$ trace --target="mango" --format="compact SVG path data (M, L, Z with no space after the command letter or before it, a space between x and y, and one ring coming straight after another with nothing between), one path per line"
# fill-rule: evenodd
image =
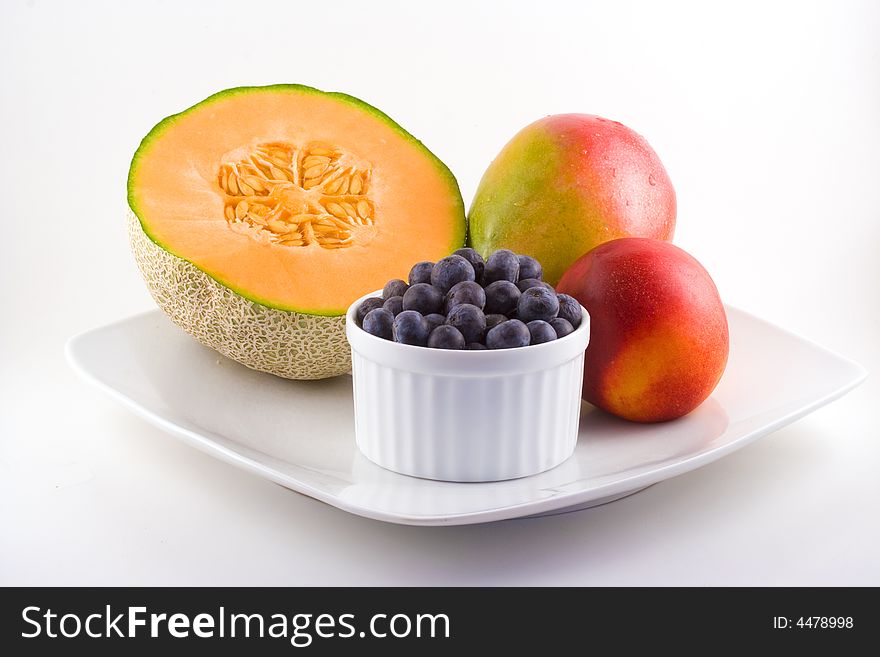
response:
M643 238L624 238L603 243L577 260L562 277L557 290L575 297L591 315L591 337L585 356L583 399L619 417L636 422L659 422L681 417L698 407L714 390L726 366L729 350L728 324L724 308L713 280L699 262L685 251L667 242Z
M513 137L487 169L477 189L469 214L470 244L484 256L500 248L533 256L544 266L545 279L553 285L578 257L605 241L630 236L672 240L676 216L676 196L670 180L660 160L644 138L620 123L588 114L560 114L543 118L526 127Z

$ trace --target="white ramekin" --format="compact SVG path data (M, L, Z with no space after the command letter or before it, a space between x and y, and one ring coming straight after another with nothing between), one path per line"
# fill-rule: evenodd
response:
M372 336L355 324L356 307L367 297L382 295L378 291L356 301L347 311L346 334L351 347L357 446L368 459L389 470L421 478L466 482L495 481L532 475L557 466L572 455L577 440L585 350L589 340L589 316L584 308L581 325L567 337L543 344L506 350L452 351L405 345Z

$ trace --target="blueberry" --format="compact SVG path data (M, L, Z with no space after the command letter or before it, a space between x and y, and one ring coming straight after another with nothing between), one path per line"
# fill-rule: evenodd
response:
M533 287L543 286L550 290L555 292L554 288L550 284L540 280L536 278L528 278L526 279L522 279L516 283L519 290L522 292Z
M443 325L437 327L431 332L426 345L431 348L442 349L465 349L466 342L460 331L453 326L447 325Z
M393 317L400 313L403 309L403 296L392 296L385 301L382 307L392 313Z
M422 315L416 311L412 310L405 310L394 318L392 327L393 341L400 343L421 346L426 346L428 338L428 327L427 323Z
M391 312L383 308L377 308L372 310L364 317L363 324L363 329L370 334L387 340L391 340L393 335L392 328L394 317Z
M561 338L573 332L574 328L569 321L561 317L558 317L551 320L550 323L556 333L557 338Z
M473 342L466 345L465 349L470 350L487 350L487 348L484 344L477 342Z
M519 319L527 323L537 319L543 320L548 322L557 316L560 305L556 295L552 292L543 287L533 287L522 293L517 305L517 314Z
M486 300L484 311L488 314L507 314L516 307L521 294L515 284L509 281L504 280L494 282L490 284L485 288Z
M444 300L444 296L439 290L428 283L416 283L407 290L403 297L403 310L416 310L424 315L441 311Z
M519 276L520 280L525 279L542 279L543 271L541 264L533 257L526 255L518 255L519 267Z
M551 324L542 320L533 320L526 325L530 333L530 344L533 345L545 343L557 339L557 335Z
M487 314L486 317L486 325L487 331L504 322L510 318L502 314Z
M519 263L518 256L511 251L506 249L502 249L496 251L490 255L486 261L482 284L487 285L500 280L506 280L515 284L519 277Z
M445 295L455 284L465 281L475 281L475 273L472 265L463 257L459 255L452 255L439 260L433 267L431 275L431 284L438 288Z
M433 313L425 315L425 319L427 323L429 330L429 334L435 327L446 324L446 317L442 314L436 313Z
M358 326L362 326L364 318L371 310L382 307L383 303L383 299L376 297L370 297L361 302L356 311L356 322Z
M453 254L463 256L472 266L475 272L475 281L479 283L482 281L483 274L485 266L485 262L481 255L477 251L472 248L467 247L456 250Z
M408 288L407 283L400 279L392 279L386 283L383 289L382 298L386 300L392 297L398 296L402 297Z
M559 307L558 316L569 321L574 330L578 327L582 320L582 311L580 303L575 299L569 295L565 294L559 294L558 299Z
M447 324L455 327L461 332L464 337L466 342L478 342L482 340L486 329L486 319L481 309L476 306L469 304L461 304L452 309L447 316Z
M446 311L448 312L457 306L466 303L476 306L481 309L484 308L486 301L486 295L484 290L476 281L463 281L454 285L449 291L446 296Z
M503 349L528 346L530 342L530 334L529 330L525 324L518 320L508 320L494 327L487 333L486 340L486 345L488 349Z
M409 273L408 282L410 286L420 283L431 283L431 273L435 263L428 261L424 261L414 264Z

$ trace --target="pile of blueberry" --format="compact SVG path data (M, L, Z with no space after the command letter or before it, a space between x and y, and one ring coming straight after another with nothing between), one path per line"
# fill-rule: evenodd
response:
M408 283L396 278L386 284L381 298L368 298L361 303L356 312L357 324L370 334L400 343L443 349L504 349L539 344L563 337L574 331L581 322L581 306L572 296L556 293L553 287L542 280L542 267L534 258L504 249L496 251L485 260L472 248L463 248L437 262L419 262L411 268Z

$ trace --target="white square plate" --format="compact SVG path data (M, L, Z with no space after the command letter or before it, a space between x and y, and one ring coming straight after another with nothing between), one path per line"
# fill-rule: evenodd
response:
M583 404L577 450L569 460L548 472L518 480L489 483L451 483L412 478L385 470L364 458L355 446L351 379L348 375L322 381L296 382L249 370L198 344L157 310L75 336L67 345L68 360L81 375L160 428L213 455L291 489L355 514L385 521L418 525L469 524L577 509L608 502L713 461L801 417L851 390L867 376L861 366L737 309L727 307L732 345L728 367L716 391L700 408L684 418L663 424L641 425L618 420Z

